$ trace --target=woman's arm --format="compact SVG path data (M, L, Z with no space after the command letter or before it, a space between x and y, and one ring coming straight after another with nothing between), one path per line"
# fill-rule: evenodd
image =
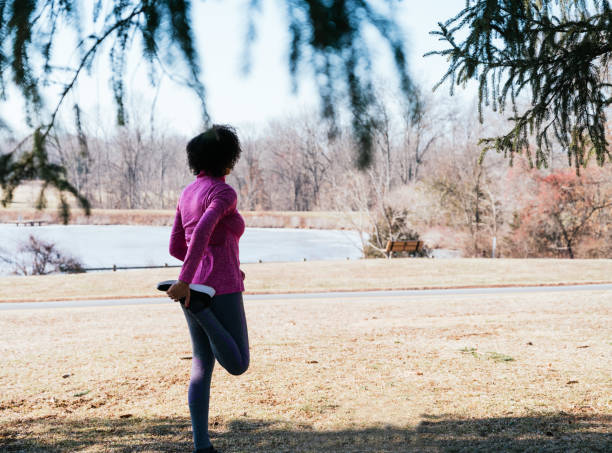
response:
M245 223L243 218L235 208L234 210L226 216L223 220L223 225L227 227L233 234L239 237L244 233L245 227Z
M170 240L169 245L169 251L170 255L184 262L187 250L187 246L185 238L185 233L183 228L181 215L180 210L177 203L177 208L173 226L171 232Z
M235 192L231 187L226 185L216 192L212 194L212 200L207 208L201 217L193 231L181 271L179 276L179 280L186 283L191 283L198 266L208 246L211 235L219 220L229 212L236 207L237 197Z

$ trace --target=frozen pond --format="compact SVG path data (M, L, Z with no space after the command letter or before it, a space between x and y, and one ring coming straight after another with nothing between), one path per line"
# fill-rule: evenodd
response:
M89 225L56 225L28 227L0 224L0 254L6 256L14 256L20 244L26 241L31 234L40 239L56 244L59 249L71 254L80 260L86 268L121 266L175 265L181 262L168 255L168 243L171 227L113 225L109 226ZM349 231L260 228L247 228L240 242L240 262L280 262L308 260L359 259L362 255L358 232ZM10 273L10 268L5 264L0 263L0 275Z

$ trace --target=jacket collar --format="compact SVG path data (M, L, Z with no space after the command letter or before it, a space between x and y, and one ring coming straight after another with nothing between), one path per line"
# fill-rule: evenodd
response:
M217 179L222 181L225 182L225 176L218 177L212 176L207 175L203 169L197 176L197 178L199 178L208 177L212 179Z

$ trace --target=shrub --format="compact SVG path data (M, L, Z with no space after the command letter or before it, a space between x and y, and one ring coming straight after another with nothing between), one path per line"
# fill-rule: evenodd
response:
M28 240L18 248L20 255L19 259L13 261L14 266L14 272L19 275L43 275L56 272L67 273L80 273L85 271L81 262L75 258L66 254L58 249L54 243L46 242L31 235Z
M573 170L561 170L545 176L536 175L537 191L535 197L523 206L521 210L515 213L511 226L512 230L506 238L506 246L510 255L519 257L534 256L567 257L572 258L576 256L597 257L606 256L607 248L598 246L593 242L599 240L607 241L606 231L612 205L610 198L611 189L607 181L607 176L597 169L584 170L582 176L577 176Z

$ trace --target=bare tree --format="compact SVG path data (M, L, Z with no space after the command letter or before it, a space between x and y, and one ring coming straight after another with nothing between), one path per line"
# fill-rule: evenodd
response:
M295 125L291 124L281 125L277 123L270 126L276 130L275 136L269 136L266 142L268 153L267 169L269 170L273 186L271 195L272 199L278 200L285 209L296 211L306 211L311 209L311 199L309 195L309 179L303 164L304 160L303 151Z
M312 206L317 208L320 204L319 195L324 184L327 183L327 176L330 168L331 160L329 149L329 142L319 121L316 116L310 115L302 122L303 132L302 142L303 160L303 166L309 178L309 181L312 192Z
M383 98L383 94L380 89L375 105L375 113L377 120L375 121L374 132L375 141L374 154L378 157L379 167L382 163L382 167L384 174L384 192L388 194L391 188L392 166L392 151L393 145L392 143L393 127L388 105Z
M500 170L494 164L495 155L490 156L485 162L479 163L480 150L476 142L490 124L480 125L476 120L474 110L453 110L450 114L452 128L436 148L436 154L428 169L427 182L429 189L438 196L437 208L445 214L447 224L456 229L467 231L469 240L464 247L468 255L483 256L492 252L494 238L503 218L500 201L503 188L494 182L501 180Z
M240 195L239 200L241 207L248 210L263 210L272 208L268 191L268 182L261 161L262 152L264 145L260 139L250 137L246 139L242 138L242 152L241 157L234 170L230 175L231 181L235 182L235 185Z
M443 106L443 103L435 102L431 96L426 96L420 88L418 92L419 100L419 107L414 115L403 114L403 140L398 149L398 171L401 184L405 185L418 180L420 170L425 162L426 155L432 151L434 143L445 133L444 127L449 123L445 119L445 114L439 106Z

